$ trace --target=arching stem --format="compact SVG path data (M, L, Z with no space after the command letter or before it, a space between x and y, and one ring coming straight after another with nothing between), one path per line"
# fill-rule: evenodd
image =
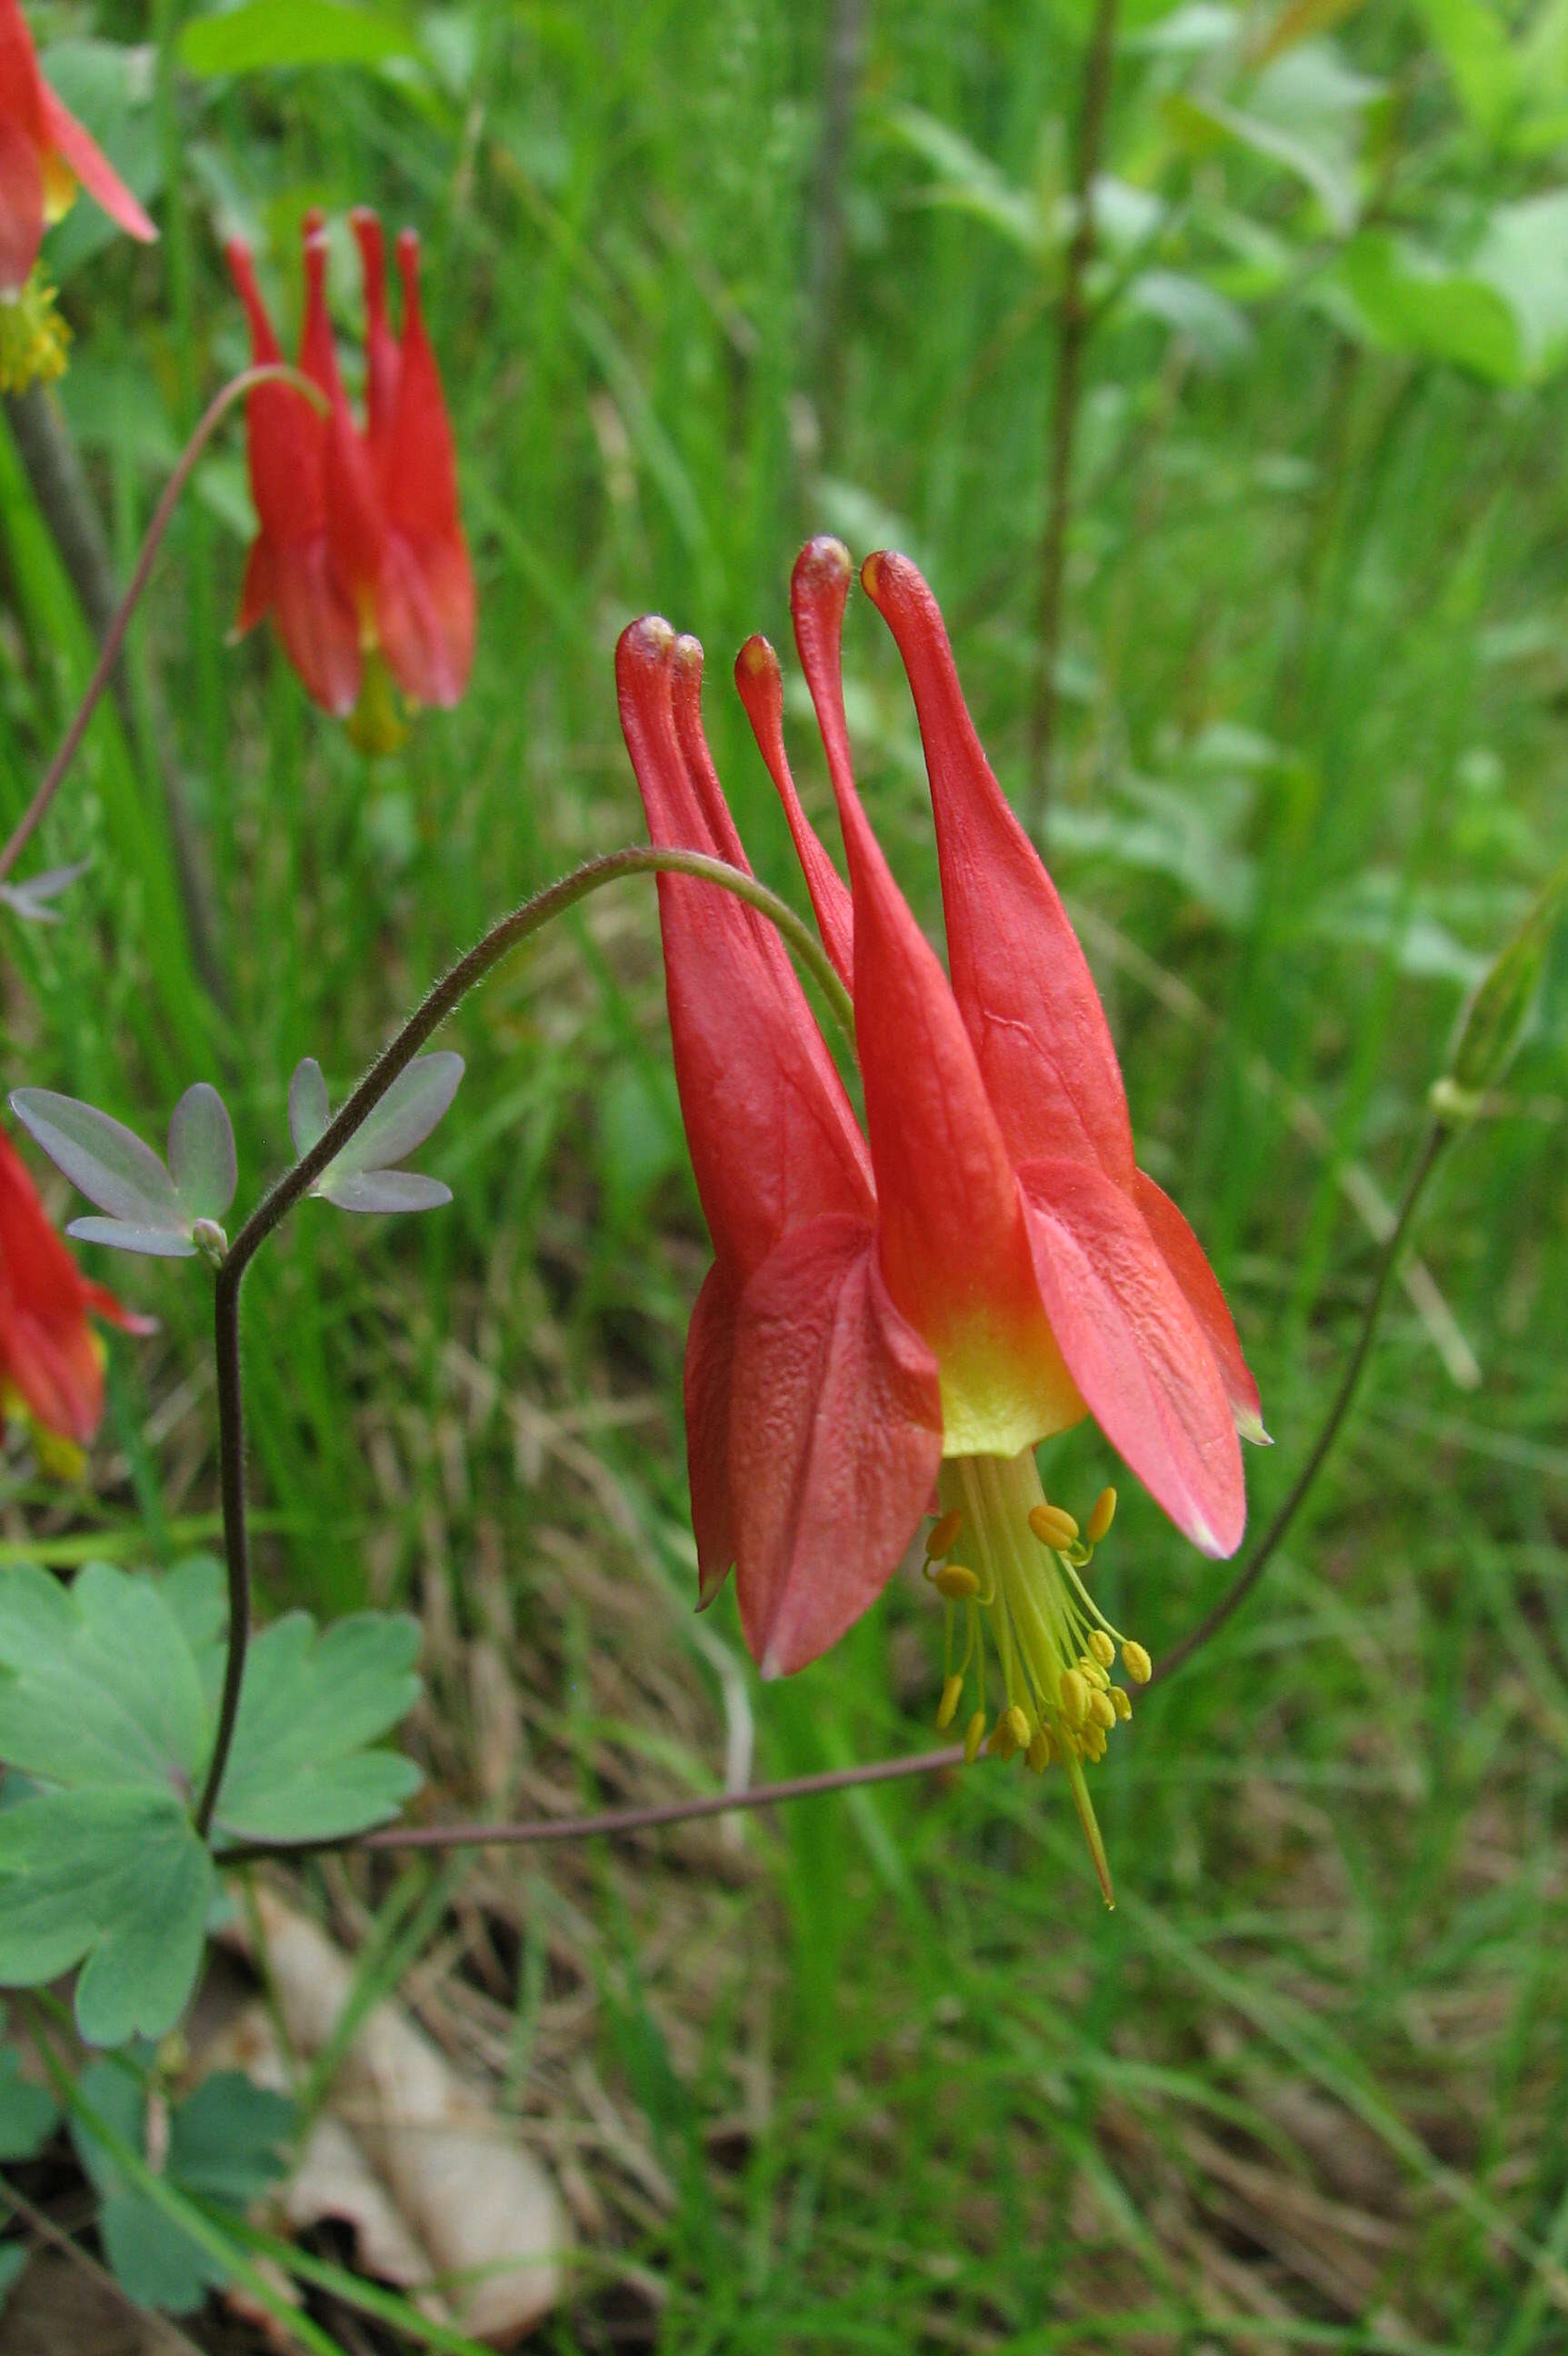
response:
M590 861L498 921L432 990L372 1065L318 1140L269 1190L237 1233L214 1280L214 1337L219 1421L220 1487L228 1584L228 1649L217 1732L195 1823L204 1838L209 1834L232 1741L243 1683L250 1619L250 1576L243 1467L244 1428L240 1338L240 1297L245 1272L256 1251L346 1145L421 1048L465 996L514 948L587 895L630 874L672 874L705 881L727 891L767 917L812 975L852 1043L854 1013L848 995L815 937L786 904L746 873L702 853L634 846Z

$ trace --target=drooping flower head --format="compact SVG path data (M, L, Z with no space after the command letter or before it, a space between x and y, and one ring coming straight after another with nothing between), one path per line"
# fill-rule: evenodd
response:
M109 1291L85 1280L49 1221L24 1165L5 1137L0 1134L0 1422L18 1413L31 1424L44 1462L54 1470L75 1471L102 1420L103 1348L88 1320L90 1312L134 1333L150 1332L153 1324L125 1310Z
M991 773L968 715L936 600L907 558L874 555L861 577L894 635L913 691L932 795L950 959L946 973L894 881L854 788L841 686L840 641L852 564L839 542L818 540L803 550L791 583L795 638L823 741L848 858L848 891L800 806L784 752L778 659L760 637L741 649L736 682L789 819L828 954L852 989L865 1110L864 1133L789 961L767 922L703 883L660 878L661 926L676 1070L693 1164L716 1255L693 1313L686 1356L688 1451L703 1600L735 1565L743 1631L766 1672L792 1672L823 1653L875 1600L932 1508L926 1567L948 1607L948 1669L938 1722L950 1723L972 1675L979 1687L966 1748L1063 1764L1108 1897L1109 1877L1084 1775L1131 1703L1109 1676L1118 1652L1135 1683L1150 1675L1148 1655L1102 1619L1080 1575L1115 1512L1107 1490L1084 1526L1044 1497L1034 1450L1089 1415L1177 1526L1211 1555L1234 1551L1246 1516L1238 1432L1262 1439L1257 1394L1217 1280L1182 1214L1136 1166L1122 1076L1092 977L1052 883ZM621 719L654 841L746 862L701 730L701 648L648 618L625 632L617 653ZM987 1731L987 1638L1003 1697Z
M249 467L260 530L248 561L238 623L242 634L269 612L306 691L327 710L349 719L367 749L387 749L401 734L390 682L413 704L454 705L462 696L472 664L477 613L474 582L459 512L454 446L439 377L419 305L417 238L407 230L396 241L403 304L401 337L394 337L388 314L384 245L378 220L363 209L352 216L362 262L366 311L365 425L358 423L343 385L327 303L328 243L320 216L307 214L304 230L306 299L298 366L325 396L325 414L286 384L261 385L248 397ZM231 269L248 316L255 362L278 361L282 352L261 295L249 247L237 239L227 248Z
M0 0L0 392L17 391L33 380L59 376L65 365L66 328L53 308L53 294L37 268L44 230L68 210L80 183L126 233L145 241L156 238L155 226L93 141L44 80L19 0Z

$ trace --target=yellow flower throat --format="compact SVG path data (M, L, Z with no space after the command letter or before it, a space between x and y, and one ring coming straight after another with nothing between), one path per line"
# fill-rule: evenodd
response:
M1103 1491L1081 1532L1073 1516L1046 1501L1032 1449L1013 1457L960 1456L944 1462L939 1479L940 1515L926 1541L926 1575L946 1604L943 1690L936 1724L950 1726L972 1674L978 1703L966 1723L965 1757L1022 1758L1037 1773L1056 1761L1064 1769L1107 1905L1115 1903L1109 1867L1087 1784L1086 1769L1103 1759L1110 1732L1132 1714L1130 1696L1110 1677L1119 1651L1128 1677L1142 1685L1153 1673L1148 1653L1112 1626L1089 1594L1080 1574L1112 1525L1116 1492ZM988 1649L994 1653L1002 1699L993 1723L987 1719Z

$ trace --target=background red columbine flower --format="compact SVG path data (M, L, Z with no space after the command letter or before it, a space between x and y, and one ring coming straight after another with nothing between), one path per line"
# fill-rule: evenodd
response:
M134 238L151 241L157 232L141 205L115 173L93 140L50 90L38 70L31 35L17 0L0 0L0 301L20 293L36 262L46 225L67 209L79 181L118 225Z
M17 0L0 0L0 391L17 391L35 380L56 377L64 367L68 331L53 307L53 294L36 267L45 229L69 208L80 181L122 230L145 241L156 238L155 226L88 134L59 100L39 71L29 29Z
M5 1137L0 1135L0 1416L22 1411L40 1434L77 1450L88 1446L97 1432L102 1415L102 1346L88 1321L91 1312L135 1333L153 1331L153 1323L126 1311L110 1291L84 1279L48 1217L23 1162Z
M327 397L324 415L286 385L260 386L248 399L249 462L260 530L248 561L238 625L242 633L270 611L290 659L313 700L339 716L357 715L359 734L372 749L395 738L396 723L385 685L388 672L411 702L451 706L462 696L471 667L478 615L473 576L460 518L454 447L438 372L419 305L417 240L405 230L396 244L403 302L401 337L394 337L388 316L384 250L379 221L362 209L352 217L363 267L366 309L366 423L360 429L343 387L326 298L327 244L319 216L307 215L304 233L306 299L298 366ZM282 353L259 291L249 248L237 239L227 248L231 272L247 313L256 362L277 361Z

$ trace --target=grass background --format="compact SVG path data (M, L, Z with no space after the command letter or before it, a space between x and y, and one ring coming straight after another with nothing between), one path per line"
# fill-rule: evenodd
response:
M542 2345L593 2350L1568 2349L1568 1786L1563 1133L1568 981L1560 958L1505 1105L1449 1158L1418 1238L1437 1296L1396 1299L1353 1430L1262 1592L1194 1670L1141 1705L1099 1788L1122 1903L1101 1908L1061 1791L988 1772L600 1852L467 1862L407 1986L556 2164L585 2249L572 2298ZM656 607L710 653L708 723L743 833L768 881L798 894L786 837L726 681L732 650L753 627L786 646L788 566L801 537L830 529L926 566L947 612L970 701L1004 784L1026 806L1028 715L1067 182L1087 15L1069 2L436 7L377 66L197 74L180 61L187 11L39 7L59 79L155 191L163 242L100 247L84 206L57 250L78 346L62 394L123 570L198 401L243 360L218 255L229 228L254 236L281 313L297 316L297 228L310 204L415 222L444 361L481 599L472 688L453 715L425 714L397 758L371 766L305 700L264 636L234 649L226 635L249 527L232 435L204 469L134 634L134 739L101 717L31 865L94 857L46 932L5 920L10 1080L62 1087L155 1134L180 1087L223 1085L241 1136L242 1202L287 1155L285 1105L302 1055L320 1058L337 1096L423 986L502 908L569 864L641 834L609 659L618 628ZM1358 1202L1396 1193L1467 980L1563 848L1568 544L1562 385L1549 365L1506 383L1416 348L1380 348L1348 316L1335 269L1348 238L1380 222L1460 236L1487 209L1553 187L1551 140L1514 151L1483 117L1433 27L1442 11L1307 7L1311 54L1363 95L1317 121L1352 207L1248 148L1180 138L1182 92L1248 84L1245 48L1276 12L1144 9L1122 27L1107 167L1169 209L1151 249L1230 305L1185 331L1123 297L1114 251L1090 352L1070 546L1051 863L1082 913L1127 1075L1143 1157L1210 1247L1259 1377L1277 1449L1249 1460L1255 1527L1309 1445L1368 1291L1376 1247ZM246 1359L266 1606L412 1603L426 1625L431 1805L515 1812L704 1789L748 1759L757 1773L808 1771L922 1740L940 1672L939 1634L903 1578L831 1660L787 1687L757 1686L727 1598L702 1622L678 1418L684 1320L706 1263L670 1074L651 893L618 886L495 979L448 1035L469 1073L424 1163L456 1194L419 1223L352 1223L308 1204L249 1290ZM97 1269L164 1328L145 1345L114 1344L111 1417L85 1494L41 1485L18 1443L0 1473L7 1543L96 1535L128 1559L166 1558L213 1526L213 1411L196 1278L147 1262ZM9 441L0 435L0 816L18 810L85 678L91 644ZM889 641L858 598L846 637L852 725L867 802L916 906L935 921L929 816L910 709ZM1114 1611L1158 1655L1221 1590L1143 1498L1101 1558ZM181 793L208 850L226 1004L195 975L165 798ZM1091 1430L1047 1466L1051 1491L1083 1505L1114 1468ZM339 1922L404 1906L391 1869L328 1877ZM834 42L861 35L854 105L835 127ZM825 781L797 707L791 746L813 809ZM1562 10L1487 10L1500 40ZM336 265L345 337L357 334L346 238Z

